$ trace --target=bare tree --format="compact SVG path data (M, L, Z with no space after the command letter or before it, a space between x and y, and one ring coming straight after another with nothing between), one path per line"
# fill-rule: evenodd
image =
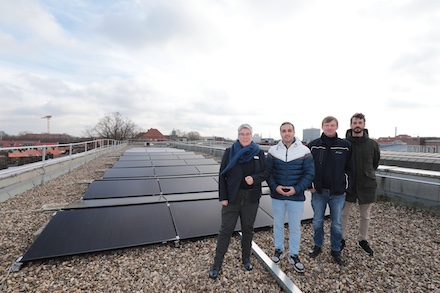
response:
M118 112L113 112L105 115L96 125L92 127L88 127L85 131L86 135L90 137L101 138L113 139L118 140L124 140L134 138L140 131L138 126L128 118L122 116L122 114Z
M193 132L190 132L187 134L188 140L193 141L200 140L201 137L199 133L195 131L191 131Z

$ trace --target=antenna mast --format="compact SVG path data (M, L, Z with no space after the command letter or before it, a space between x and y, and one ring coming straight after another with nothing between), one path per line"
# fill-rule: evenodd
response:
M47 133L50 134L50 119L53 117L50 115L48 115L40 118L45 119L47 119Z

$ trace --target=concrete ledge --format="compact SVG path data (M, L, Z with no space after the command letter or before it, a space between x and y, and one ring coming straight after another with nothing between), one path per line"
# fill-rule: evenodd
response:
M86 164L92 160L102 155L115 150L125 147L125 145L121 145L116 147L111 147L100 149L96 149L83 153L76 154L68 157L47 160L43 162L38 162L18 167L10 168L0 171L0 202L3 202L16 195L43 184L61 175L68 173L77 168Z
M413 170L404 168L394 167L392 168L386 168L386 171L380 168L376 173L377 183L378 183L377 192L379 200L394 202L398 204L428 211L436 214L440 214L440 185L439 172L420 170Z

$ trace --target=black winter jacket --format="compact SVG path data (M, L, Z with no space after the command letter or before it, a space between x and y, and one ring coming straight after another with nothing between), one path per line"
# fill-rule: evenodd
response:
M350 191L352 187L352 181L354 174L354 158L350 141L341 139L336 136L332 138L327 137L324 133L321 137L309 143L308 147L310 148L315 164L315 177L313 181L313 186L317 191L318 193L322 193L324 188L330 189L330 194L335 195L341 195Z
M253 187L251 193L251 202L259 202L262 192L261 185L269 176L269 172L267 168L266 158L263 150L260 150L259 155L254 157L250 164L254 164L254 170L253 174L244 174L241 164L237 164L224 175L221 174L228 164L229 162L230 148L227 148L223 156L220 167L219 178L219 201L228 200L229 203L233 204L235 203L238 191L242 182L246 176L251 175L254 181Z
M374 140L369 138L368 130L364 128L364 135L361 137L353 137L351 128L346 133L346 139L351 142L355 158L355 170L354 185L351 193L347 193L346 201L355 202L358 200L359 204L366 204L376 202L376 191L377 185L375 172L379 166L380 154L380 149L378 143Z

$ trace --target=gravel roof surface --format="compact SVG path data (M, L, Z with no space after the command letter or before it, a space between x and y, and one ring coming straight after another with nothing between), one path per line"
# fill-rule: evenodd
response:
M213 281L207 277L213 258L217 236L181 241L179 247L175 247L174 243L157 244L32 262L27 263L17 272L11 271L11 265L33 244L33 234L51 219L53 213L42 211L43 205L58 203L71 203L80 199L88 186L84 181L102 178L103 173L125 149L102 156L71 172L25 192L0 204L0 292L212 292L282 292L281 288L255 257L251 257L255 268L249 272L242 267L239 237L234 234L219 278ZM306 269L304 274L297 274L285 258L278 265L303 292L440 292L440 216L386 202L380 202L373 207L369 242L375 252L373 257L366 256L357 245L357 210L352 212L346 249L342 252L348 264L343 268L333 262L329 254L329 219L325 222L326 240L322 254L315 259L308 258L307 252L313 245L312 237L313 231L311 221L303 221L300 257ZM272 228L255 232L254 242L271 257L273 251ZM287 251L288 230L286 227L286 247Z

